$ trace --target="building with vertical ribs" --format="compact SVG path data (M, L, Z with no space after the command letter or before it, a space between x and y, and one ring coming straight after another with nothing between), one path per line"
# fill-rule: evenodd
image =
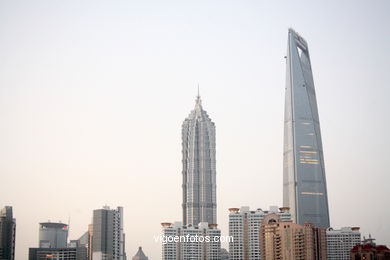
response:
M183 192L183 202L182 206L183 212L183 225L197 225L201 222L206 222L210 224L217 224L216 207L216 165L215 132L215 125L203 109L201 100L199 94L197 95L195 107L184 121L182 125L182 170L183 182L182 186Z

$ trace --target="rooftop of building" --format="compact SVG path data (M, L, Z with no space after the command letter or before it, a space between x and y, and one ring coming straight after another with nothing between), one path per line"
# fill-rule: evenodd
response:
M351 252L366 251L370 251L374 250L378 252L390 252L390 250L387 246L383 245L379 245L377 246L373 244L362 244L354 246L351 250Z
M137 253L136 254L132 259L133 260L148 260L148 258L144 253L141 246L138 249Z
M240 208L229 208L230 215L231 214L239 214L246 213L257 214L264 215L262 214L277 213L283 213L290 214L289 209L289 207L283 207L271 206L270 205L269 210L263 210L260 208L255 209L257 210L250 210L250 207L248 206L243 206Z
M54 228L67 229L68 227L68 225L60 222L59 223L53 222L41 222L40 225L43 228Z
M330 226L327 230L327 233L352 233L350 232L360 233L360 227L342 227L339 229L335 229L331 227Z
M170 222L162 222L161 224L163 228L178 228L190 230L190 229L194 230L203 229L217 229L218 225L216 224L210 224L206 222L201 222L197 225L182 225L184 224L180 221L177 221L172 223Z

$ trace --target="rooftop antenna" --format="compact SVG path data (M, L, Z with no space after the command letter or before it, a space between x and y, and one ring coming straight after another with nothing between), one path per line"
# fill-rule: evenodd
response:
M198 94L197 92L196 102L197 106L200 106L201 105L201 101L199 87L199 82L197 88Z

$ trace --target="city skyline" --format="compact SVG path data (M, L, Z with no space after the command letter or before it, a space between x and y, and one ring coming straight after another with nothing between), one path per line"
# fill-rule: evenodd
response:
M390 215L386 185L389 181L387 162L390 122L385 112L390 110L388 81L390 33L387 2L365 3L333 1L316 5L303 2L265 5L253 1L249 3L211 3L203 1L185 4L173 1L162 4L155 1L130 3L119 1L115 3L66 1L59 5L50 1L34 2L13 1L0 3L0 69L3 75L0 79L0 118L4 126L0 130L0 169L1 175L0 206L12 205L17 224L16 233L16 260L27 259L28 248L36 246L38 239L37 223L70 219L69 239L80 238L91 222L91 211L104 205L122 205L124 209L127 252L135 252L140 244L151 259L159 259L161 246L153 241L153 235L160 234L160 220L181 220L181 122L193 105L197 81L208 110L217 126L218 223L223 235L227 235L228 208L247 205L253 208L282 205L283 113L285 78L286 30L292 26L309 41L319 107L326 167L331 227L360 226L362 236L372 233L380 244L390 244L388 220Z

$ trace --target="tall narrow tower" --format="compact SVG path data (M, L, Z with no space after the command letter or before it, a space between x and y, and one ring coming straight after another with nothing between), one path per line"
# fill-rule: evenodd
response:
M311 65L307 42L297 33L293 30L289 28L288 41L286 83L285 106L284 135L284 173L283 202L285 207L290 207L293 220L298 224L302 224L307 221L319 227L330 227L326 183L324 161L319 119Z
M103 209L97 209L93 211L93 223L92 246L92 259L97 260L104 260L108 259L113 260L126 260L125 246L125 235L123 232L123 207L117 207L117 209L111 209L107 206L104 206Z
M216 160L215 137L215 125L208 116L205 110L203 110L199 93L196 99L195 109L191 111L190 115L184 120L182 127L182 160L183 168L182 172L183 178L183 182L182 186L183 192L183 225L197 225L201 222L207 222L210 224L216 224Z
M16 221L14 217L13 219L13 211L12 206L5 206L4 208L0 209L0 259L14 260L15 258L15 243L16 225Z

